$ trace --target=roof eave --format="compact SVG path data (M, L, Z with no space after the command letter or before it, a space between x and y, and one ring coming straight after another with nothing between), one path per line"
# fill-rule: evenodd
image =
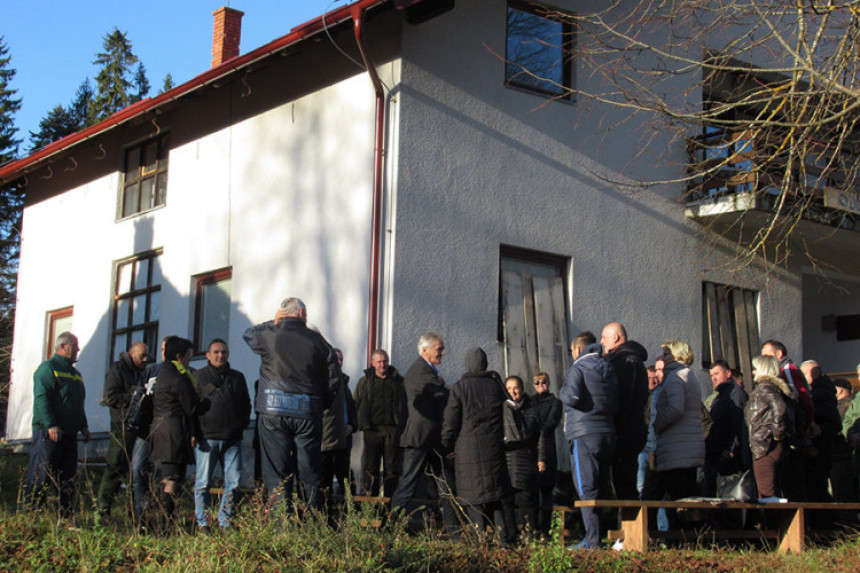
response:
M155 111L169 103L216 82L275 53L299 43L327 29L340 24L352 18L356 9L368 10L391 1L389 0L358 0L291 29L289 33L245 54L233 58L196 76L187 82L155 97L142 100L119 111L101 122L51 143L27 156L0 166L0 186L25 176L43 165L59 154L143 115Z

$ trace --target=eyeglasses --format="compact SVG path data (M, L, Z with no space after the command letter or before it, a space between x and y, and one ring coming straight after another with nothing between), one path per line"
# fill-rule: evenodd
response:
M540 380L535 380L533 381L533 385L537 386L542 385L547 385L547 381L546 380L542 380L538 379Z

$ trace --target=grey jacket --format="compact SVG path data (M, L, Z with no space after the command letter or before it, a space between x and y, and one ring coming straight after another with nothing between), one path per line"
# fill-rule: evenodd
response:
M656 471L662 471L703 466L705 457L705 443L700 414L702 409L701 389L691 370L682 363L674 361L665 365L662 390L657 397L654 426L656 438Z

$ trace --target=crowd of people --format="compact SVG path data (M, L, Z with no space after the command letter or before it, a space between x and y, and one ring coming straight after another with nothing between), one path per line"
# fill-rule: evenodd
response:
M574 337L570 347L572 360L557 397L550 391L550 374L538 371L528 382L515 373L504 378L491 368L481 347L466 351L463 376L449 386L438 372L446 350L442 337L430 331L418 339L416 359L401 376L384 349L376 349L352 396L348 377L342 371L343 355L309 324L303 301L288 297L271 320L246 330L243 338L261 362L253 403L243 374L230 367L227 342L214 338L206 349L207 366L192 370L193 343L175 335L162 340L162 362L150 365L147 346L138 341L111 366L105 380L103 401L110 409L110 446L95 502L97 521L106 521L123 480L132 487L134 513L139 516L155 496L168 517L172 515L190 463L196 465L194 488L195 519L199 528L231 527L242 468L241 443L254 407L259 476L272 504L301 500L303 507L325 510L332 491L355 491L349 465L354 432L363 432L361 485L368 495L390 497L389 516L422 528L434 516L445 530L455 534L466 523L476 532L494 532L505 545L550 532L559 465L568 466L579 499L671 499L724 496L722 484L749 469L755 476L759 499L803 501L858 501L858 476L855 454L860 448L860 402L846 379L830 380L812 359L795 367L780 341L768 340L752 360L754 384L748 396L737 371L723 359L709 365L713 392L706 397L692 370L695 355L686 341L670 340L661 345L655 363L647 367L648 350L629 338L622 323L606 324L599 339L587 330ZM33 438L24 496L30 507L40 506L47 484L59 484L60 508L71 508L71 485L77 466L77 434L90 438L84 408L85 386L77 369L78 340L69 332L58 336L55 355L39 367L34 377ZM601 519L592 507L580 508L585 535L577 548L600 547ZM215 516L209 509L213 471L220 465L224 478L224 494ZM562 423L568 459L559 460L556 433ZM157 496L147 490L153 465L161 478ZM668 514L668 527L678 527L676 515Z

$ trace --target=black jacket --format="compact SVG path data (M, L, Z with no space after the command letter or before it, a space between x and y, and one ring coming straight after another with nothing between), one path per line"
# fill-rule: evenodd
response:
M142 371L136 368L132 359L127 353L120 353L120 359L111 365L105 377L103 397L103 404L110 407L110 418L112 428L122 426L125 421L126 413L134 387L142 381Z
M193 374L197 382L197 392L205 412L197 417L196 436L216 440L241 440L250 420L251 404L246 380L243 374L227 365L218 369L210 363Z
M389 366L384 379L379 378L372 367L365 370L364 375L358 382L354 396L357 413L358 429L362 431L378 429L387 425L397 426L399 422L404 379L395 368Z
M542 481L554 481L558 463L556 448L556 431L563 414L563 406L561 401L550 392L535 394L533 398L537 411L538 419L541 424L541 431L543 435L545 450L541 459L547 463L547 471L540 477Z
M257 413L279 416L321 417L323 409L328 407L333 401L341 383L340 371L334 351L322 335L312 330L298 317L289 317L281 320L276 326L272 320L247 329L242 336L253 352L261 356L261 362L255 408ZM297 402L298 406L292 401L295 396L309 396L310 400Z
M647 440L647 427L646 410L649 394L647 372L643 362L648 358L647 350L640 344L634 341L626 341L606 356L613 366L618 382L618 410L615 417L616 443L616 451L631 451L640 452L644 447Z
M740 461L743 447L747 447L744 429L744 407L748 399L747 393L730 379L717 387L715 391L716 395L711 403L709 412L712 422L705 444L707 457L720 456L725 452L733 455L734 459Z
M537 464L539 460L539 452L546 451L541 431L541 426L533 400L530 396L525 395L522 402L518 405L513 403L510 399L506 400L502 408L503 416L506 458L511 487L521 490L534 489L537 485Z
M507 397L498 374L487 370L486 356L481 349L474 349L467 353L467 369L471 369L452 387L445 411L442 433L442 445L444 452L454 452L455 482L457 486L457 496L468 504L477 505L501 500L510 488L505 456L502 406Z
M406 417L403 430L400 437L400 446L429 450L437 448L440 444L442 420L448 397L448 389L436 373L424 359L419 357L409 369L404 380L404 396L406 411Z
M569 440L592 434L615 435L615 426L620 399L618 391L618 383L613 366L606 358L600 355L600 344L595 344L587 347L584 352L565 373L564 383L559 396L564 406L564 437Z
M164 364L157 377L153 393L153 419L150 436L152 445L151 458L153 462L168 462L178 464L194 463L193 449L190 442L192 434L192 419L196 415L199 403L190 372L181 372L173 361Z
M817 453L815 457L817 463L824 467L829 467L833 459L833 452L837 436L841 431L841 417L838 410L836 395L836 388L832 380L826 375L820 377L813 382L811 389L812 399L814 406L814 419L822 433L811 441Z
M349 379L348 375L342 375L342 384L334 401L323 413L323 431L321 445L321 451L327 452L347 449L351 449L352 443L352 432L356 431L356 417L355 404L349 386ZM352 430L349 436L345 435L346 425L351 426Z

